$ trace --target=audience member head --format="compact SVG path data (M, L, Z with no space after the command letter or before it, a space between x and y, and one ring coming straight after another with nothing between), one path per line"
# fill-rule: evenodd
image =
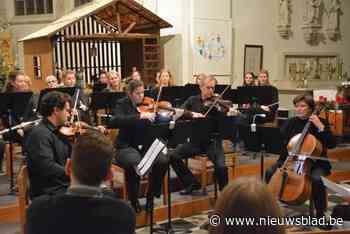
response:
M40 107L40 111L43 117L49 119L52 124L53 124L57 127L64 125L67 121L70 116L71 99L69 95L60 92L54 91L46 94L45 95L42 100L41 103Z
M225 188L216 203L215 208L215 214L219 215L221 219L220 224L212 229L210 233L220 234L229 233L250 234L255 233L282 234L286 233L284 226L278 225L263 225L259 226L253 225L225 225L225 218L254 218L257 222L261 218L282 218L282 214L279 206L276 200L270 192L265 184L254 178L241 178L236 180Z
M26 78L26 76L23 72L15 71L17 72L12 72L9 74L7 83L5 87L5 92L24 92L28 91L28 82Z
M208 75L204 75L201 79L199 83L199 87L201 91L201 95L203 100L210 98L214 95L215 87L217 83L217 81L214 76Z
M58 81L56 77L54 75L51 75L47 76L45 80L48 88L56 88L60 85L58 85Z
M110 89L114 91L121 91L121 78L118 72L114 70L113 70L108 73L108 81Z
M142 103L144 96L144 85L142 81L138 80L131 80L128 84L127 88L127 92L128 96L132 102L136 104L136 105Z
M75 87L76 85L76 76L75 72L71 70L67 70L64 75L64 80L63 80L65 88L66 87Z
M66 166L66 172L71 178L71 184L73 185L100 186L103 181L111 179L112 175L111 168L112 161L114 154L114 148L112 143L108 137L97 131L88 130L87 132L79 136L77 140L73 146L71 160L68 160Z
M246 72L243 79L243 86L254 86L255 84L254 76L253 72Z
M265 86L270 85L269 76L269 72L267 70L263 69L259 72L258 79L258 85L261 86Z

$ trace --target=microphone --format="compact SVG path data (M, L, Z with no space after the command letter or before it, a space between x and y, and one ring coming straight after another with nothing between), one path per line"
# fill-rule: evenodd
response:
M256 125L255 120L257 116L264 118L266 117L266 114L257 114L253 115L253 121L251 125L251 132L256 132Z

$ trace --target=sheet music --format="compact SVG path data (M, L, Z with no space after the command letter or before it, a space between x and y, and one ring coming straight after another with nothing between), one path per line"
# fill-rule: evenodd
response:
M335 183L329 180L324 177L321 177L323 182L326 187L340 195L342 197L350 197L350 188L348 186Z
M154 151L155 147L159 144L159 140L157 139L154 140L154 141L140 162L137 166L137 169L140 170L145 164L150 157L151 153Z
M146 174L153 164L157 157L160 153L162 150L162 152L166 152L166 148L164 143L157 139L152 143L152 144L141 161L137 167L136 171L138 174L138 175L142 176Z

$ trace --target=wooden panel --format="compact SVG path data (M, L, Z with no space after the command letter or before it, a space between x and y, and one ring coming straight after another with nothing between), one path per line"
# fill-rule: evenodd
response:
M49 75L53 74L53 52L51 40L47 38L40 38L23 42L24 50L24 71L32 80L32 85L33 91L38 91L45 88L45 77ZM41 72L42 76L41 79L34 79L34 75L33 56L37 56L40 57L41 67Z
M5 207L0 207L0 223L18 223L19 221L19 209L17 204L11 204L13 205L3 206Z

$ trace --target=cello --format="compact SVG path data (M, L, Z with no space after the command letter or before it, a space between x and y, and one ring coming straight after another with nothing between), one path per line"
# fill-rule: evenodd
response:
M321 142L313 135L309 133L309 130L311 123L310 119L303 129L301 133L297 134L291 138L287 146L288 152L288 157L280 168L278 168L272 177L268 186L272 193L278 197L280 201L290 205L300 205L310 198L311 190L311 181L310 177L311 159L324 160L329 161L328 159L321 156L323 150ZM312 113L315 114L319 111L317 110Z

